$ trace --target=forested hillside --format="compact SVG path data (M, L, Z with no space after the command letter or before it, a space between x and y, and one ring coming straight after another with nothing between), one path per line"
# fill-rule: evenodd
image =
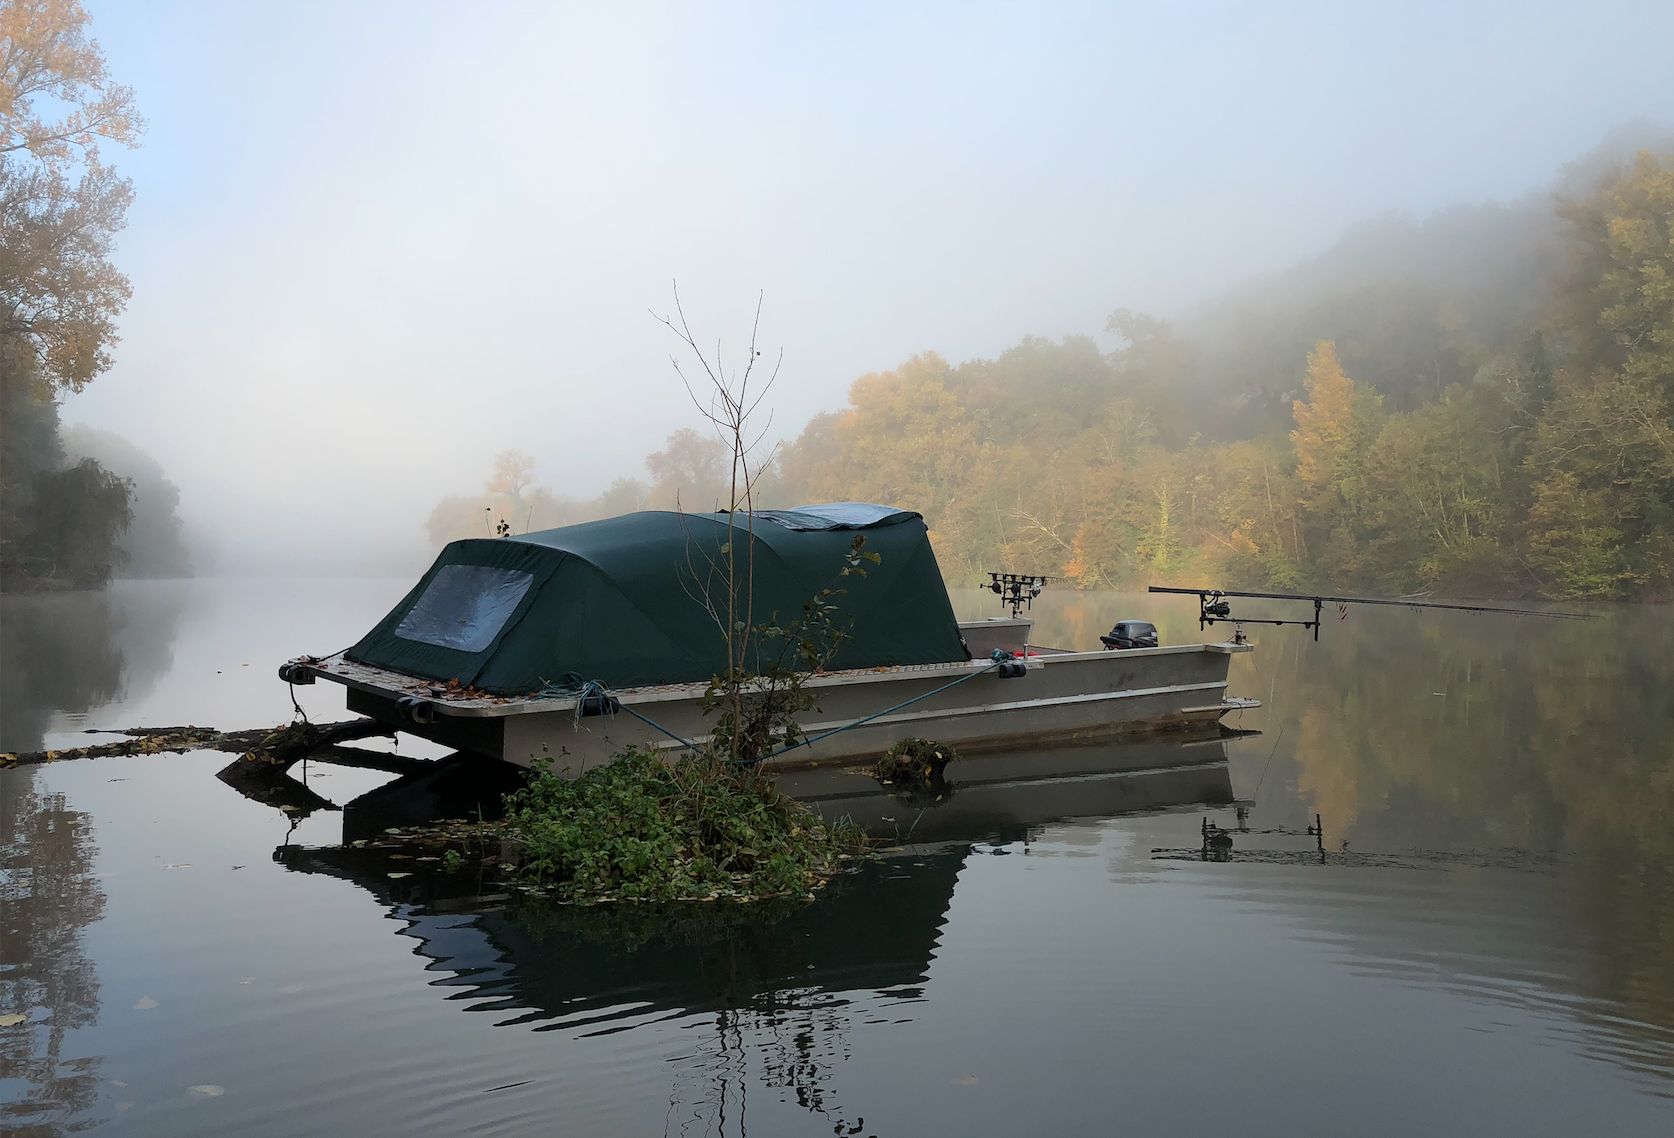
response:
M1674 591L1674 152L1646 150L1550 197L1511 206L1452 210L1421 224L1386 221L1359 228L1322 259L1196 313L1189 336L1147 316L1119 310L1107 324L1122 345L1107 354L1088 336L1025 340L996 359L952 364L932 352L854 382L845 409L817 417L783 453L779 472L790 499L876 499L924 512L949 581L972 582L991 569L1070 575L1087 587L1173 582L1238 587L1323 587L1379 593L1669 599Z
M1180 327L1124 309L1109 316L1110 352L1089 335L1024 340L995 359L952 364L932 351L854 382L843 410L818 416L763 469L754 500L765 507L834 500L884 501L923 512L950 584L975 584L994 569L1064 575L1089 588L1165 583L1434 595L1674 599L1674 148L1665 143L1613 161L1598 153L1568 169L1558 189L1508 205L1455 207L1422 221L1384 218L1359 226L1319 257L1219 297L1187 316ZM643 508L711 510L727 504L726 447L686 428L645 460L650 482L621 477L600 499L577 500L532 487L532 459L507 451L480 496L444 499L428 524L434 542L561 525Z

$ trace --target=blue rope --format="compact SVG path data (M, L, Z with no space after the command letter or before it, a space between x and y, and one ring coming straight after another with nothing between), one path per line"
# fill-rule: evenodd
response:
M767 761L804 746L809 746L841 732L868 723L982 675L1015 659L1008 653L1002 657L997 650L996 657L986 667L963 676L951 682L890 707L874 714L791 745L753 762ZM731 760L736 763L749 763L753 760Z
M696 745L681 737L655 721L637 711L631 706L612 699L602 685L595 681L584 681L578 691L574 689L565 689L549 683L539 691L537 695L575 695L577 700L576 707L576 716L579 721L586 699L596 695L607 717L618 711L625 711L689 749L696 751Z
M1010 654L996 651L993 658L985 667L866 717L800 741L773 753L754 760L736 759L730 761L736 764L749 764L767 761L799 748L811 745L842 732L863 725L957 686L1016 659ZM612 701L605 688L596 681L584 681L578 689L565 690L549 683L536 695L577 695L576 713L579 720L585 700L596 695L607 716L618 710L625 711L694 752L697 746L619 700L612 708Z

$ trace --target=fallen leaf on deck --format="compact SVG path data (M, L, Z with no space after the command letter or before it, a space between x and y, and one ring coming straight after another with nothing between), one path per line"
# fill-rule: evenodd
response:
M193 1085L187 1088L189 1094L196 1098L206 1098L222 1096L225 1089L218 1085L210 1084Z
M392 879L397 879L412 876L411 872L389 872L386 876Z
M142 998L133 1006L135 1010L147 1010L159 1006L158 1002L148 996Z
M21 1013L8 1013L10 1014L0 1015L0 1028L9 1027L25 1022L29 1018L27 1014Z

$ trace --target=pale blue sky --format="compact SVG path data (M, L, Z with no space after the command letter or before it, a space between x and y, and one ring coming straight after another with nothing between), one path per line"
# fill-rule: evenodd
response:
M1674 123L1674 3L1559 4L707 5L162 4L93 0L94 33L152 124L143 150L118 158L139 194L118 254L135 286L115 369L66 406L65 418L121 431L155 452L183 489L188 517L224 530L233 549L313 534L323 543L423 550L422 520L441 494L477 488L495 451L513 445L538 457L538 479L562 492L592 495L693 417L666 359L673 344L646 309L665 310L676 277L702 332L736 338L764 289L766 343L786 349L775 422L792 435L812 412L839 406L852 379L930 348L956 359L995 354L1027 333L1097 332L1116 306L1169 314L1233 283L1318 251L1365 216L1522 195L1630 119Z

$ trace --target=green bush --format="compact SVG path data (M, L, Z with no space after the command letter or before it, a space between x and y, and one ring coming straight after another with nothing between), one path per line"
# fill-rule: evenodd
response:
M549 763L538 765L527 787L508 797L505 823L517 857L517 877L567 900L707 900L809 895L840 869L843 861L865 851L865 834L845 819L829 825L803 805L779 793L774 781L752 765L731 764L702 754L685 757L670 765L654 753L632 749L572 779L553 771Z

